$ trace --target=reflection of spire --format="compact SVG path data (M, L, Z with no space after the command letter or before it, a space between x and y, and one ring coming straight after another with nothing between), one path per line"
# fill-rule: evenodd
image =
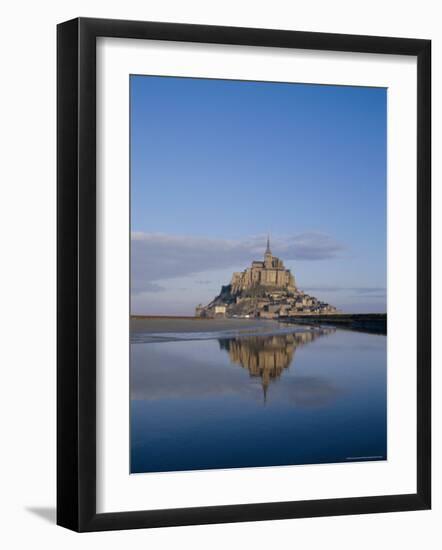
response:
M267 400L267 392L269 383L267 380L267 382L263 380L262 386L263 392L263 399L264 405L266 404Z
M238 364L247 369L251 377L259 377L261 381L264 405L267 401L268 389L271 383L279 378L285 370L293 363L296 348L310 343L317 338L327 334L333 333L336 329L328 328L309 331L268 335L257 335L246 337L219 340L220 347L228 352L232 363Z
M270 238L268 233L267 241L267 245L265 253L265 255L271 255L270 244Z

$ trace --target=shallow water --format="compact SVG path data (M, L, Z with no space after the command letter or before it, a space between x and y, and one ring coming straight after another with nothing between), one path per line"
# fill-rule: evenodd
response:
M131 344L131 473L148 472L324 463L386 459L386 336L340 330L286 326L280 329L239 333L221 332L136 334Z

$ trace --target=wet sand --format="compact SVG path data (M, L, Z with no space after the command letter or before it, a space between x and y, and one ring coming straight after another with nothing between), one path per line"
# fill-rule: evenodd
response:
M153 333L165 333L169 332L174 333L178 332L183 333L221 331L227 330L248 331L256 329L260 330L274 327L275 328L282 326L276 321L268 320L246 319L205 319L201 318L145 317L132 317L130 321L130 326L131 334L142 333L146 334Z

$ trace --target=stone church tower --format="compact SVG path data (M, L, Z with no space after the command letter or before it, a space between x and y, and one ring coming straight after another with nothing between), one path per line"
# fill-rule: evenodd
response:
M277 289L283 289L292 292L296 292L296 287L295 280L289 269L286 269L282 260L273 255L270 248L270 239L268 236L266 249L264 255L264 261L253 261L251 266L244 271L234 273L231 281L232 293L235 294L254 287L269 287Z
M270 238L268 235L267 240L267 245L266 250L264 256L264 262L265 268L270 269L272 268L272 262L273 258L270 247Z

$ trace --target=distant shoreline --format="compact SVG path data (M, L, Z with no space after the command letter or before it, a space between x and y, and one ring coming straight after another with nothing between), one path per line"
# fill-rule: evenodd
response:
M280 319L281 322L297 324L318 325L322 325L333 326L337 328L343 328L358 331L369 332L379 334L387 334L387 313L359 314L343 314L313 315L301 315L288 317L284 319Z
M201 317L191 316L184 316L162 315L130 315L131 320L132 319L182 319L203 320L208 320L206 319Z

